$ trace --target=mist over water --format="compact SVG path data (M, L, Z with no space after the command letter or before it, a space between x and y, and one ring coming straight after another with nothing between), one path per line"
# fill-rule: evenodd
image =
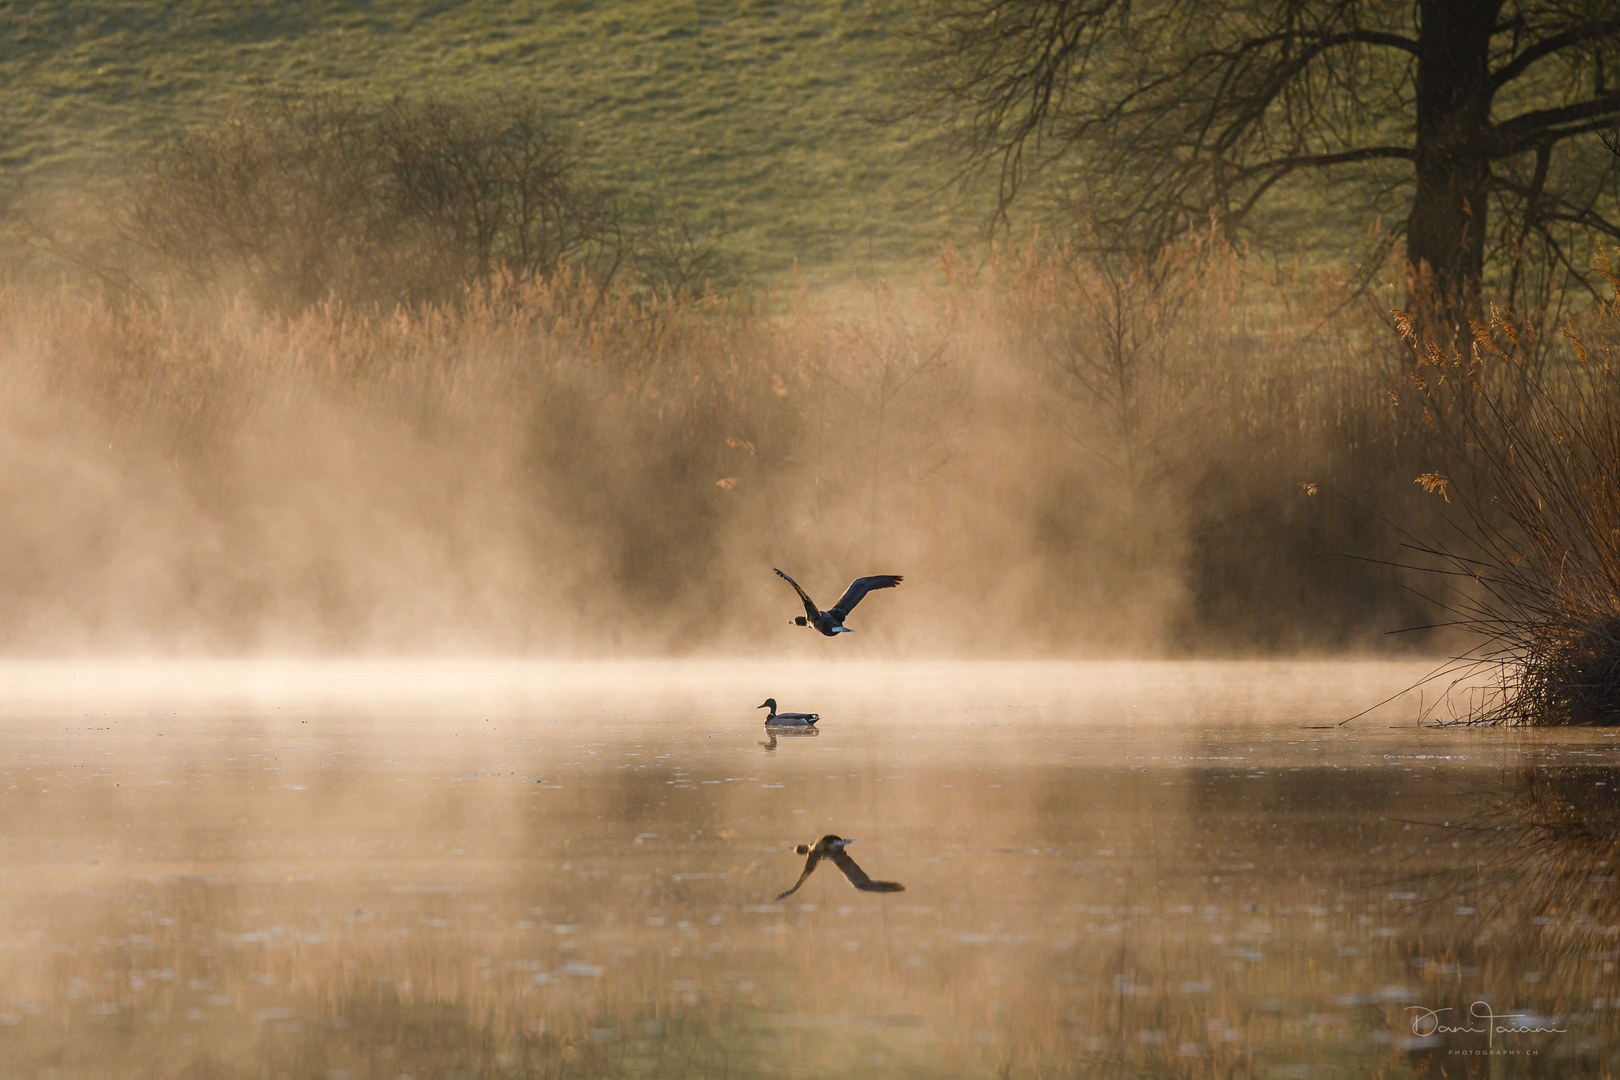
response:
M1274 302L1313 303L1311 281L1276 281L1218 251L1191 250L1169 303L1163 289L1046 255L974 267L947 252L940 277L900 291L883 285L772 300L652 299L570 278L476 289L462 302L385 311L335 302L279 318L229 291L164 309L24 289L0 296L5 522L0 586L9 614L0 641L10 653L411 653L613 655L839 650L868 657L1164 654L1390 648L1384 631L1434 620L1384 565L1400 539L1386 521L1427 522L1436 502L1410 484L1435 458L1414 409L1391 409L1383 384L1398 380L1400 360L1371 349L1353 320L1329 335ZM798 603L771 567L787 569L825 606L858 574L903 573L902 589L867 599L849 624L863 634L831 645L787 630Z
M1471 20L1342 5L1272 28L1252 9L807 5L734 12L400 4L143 13L5 11L20 109L0 134L0 952L0 1080L549 1080L644 1077L1296 1080L1594 1077L1620 1073L1619 739L1620 708L1619 549L1620 279L1596 239L1620 141L1603 70L1614 21L1535 11L1477 37L1471 75L1448 44ZM865 575L896 575L843 616L851 635L794 627ZM1471 79L1470 107L1437 124L1433 88ZM113 177L65 177L95 146L126 154ZM995 226L965 250L940 242L999 199Z

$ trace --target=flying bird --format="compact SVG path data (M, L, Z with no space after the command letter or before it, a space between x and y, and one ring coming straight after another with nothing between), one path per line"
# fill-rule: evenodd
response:
M832 637L841 633L856 632L842 624L860 601L872 590L896 587L904 578L899 575L877 575L858 578L853 581L836 604L827 611L818 610L815 604L796 581L780 570L773 568L777 574L793 586L804 604L806 615L793 618L794 625L813 627L826 636Z
M871 880L867 875L845 850L848 845L855 842L855 838L847 839L831 834L824 836L812 846L800 844L795 849L796 853L808 856L805 868L795 885L775 898L778 903L798 890L815 869L822 858L827 858L835 863L854 887L859 891L892 893L904 891L904 886L896 882Z
M819 714L813 713L784 712L778 714L776 700L769 697L759 708L766 708L770 710L765 720L766 725L814 725L819 719Z

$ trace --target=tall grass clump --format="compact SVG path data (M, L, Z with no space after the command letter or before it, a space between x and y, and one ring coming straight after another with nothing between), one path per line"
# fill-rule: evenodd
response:
M1615 368L1615 346L1620 337L1620 280L1601 254L1596 269L1613 294L1598 303L1590 325L1578 329L1570 320L1552 334L1539 335L1527 321L1494 307L1466 348L1443 349L1415 338L1409 320L1400 320L1416 358L1413 376L1435 426L1444 432L1455 468L1425 472L1417 481L1450 504L1444 529L1412 545L1438 561L1434 569L1448 577L1444 603L1456 625L1475 635L1479 645L1443 670L1460 681L1487 671L1493 677L1468 708L1468 719L1483 723L1620 725L1620 371Z

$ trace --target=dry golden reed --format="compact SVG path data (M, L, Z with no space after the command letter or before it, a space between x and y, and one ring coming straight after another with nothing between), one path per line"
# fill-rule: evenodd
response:
M242 293L117 299L92 290L15 285L0 294L1 440L9 520L0 537L0 590L9 614L0 644L11 651L604 653L806 648L773 565L828 597L859 572L904 572L907 588L861 612L863 656L1387 649L1386 631L1436 622L1431 605L1397 581L1401 532L1436 528L1440 511L1411 477L1442 474L1461 484L1428 400L1407 377L1433 367L1396 344L1378 303L1354 302L1334 278L1278 272L1219 244L1200 240L1149 264L1101 264L1036 244L975 261L949 249L921 283L667 297L572 270L545 280L498 275L446 302L389 307L328 301L276 316ZM1433 647L1432 631L1399 640Z
M1473 647L1441 671L1444 678L1468 681L1484 670L1494 678L1464 714L1473 721L1542 724L1620 724L1620 483L1620 374L1611 363L1620 325L1620 279L1600 254L1596 273L1611 289L1583 331L1567 320L1550 335L1504 309L1492 308L1466 347L1442 348L1417 336L1408 319L1398 320L1415 358L1412 380L1426 401L1425 412L1444 434L1453 461L1448 473L1421 474L1416 482L1456 505L1441 529L1411 543L1450 581L1442 601L1455 625L1471 634Z

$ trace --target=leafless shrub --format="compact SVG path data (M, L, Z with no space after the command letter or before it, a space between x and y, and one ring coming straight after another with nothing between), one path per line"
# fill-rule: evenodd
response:
M1568 349L1566 363L1526 369L1519 360L1534 353L1534 331L1505 310L1493 308L1488 324L1477 324L1470 348L1445 350L1416 338L1402 319L1419 362L1414 376L1437 421L1448 430L1458 472L1424 472L1416 481L1450 506L1449 531L1411 546L1439 560L1436 570L1450 578L1446 604L1457 624L1478 636L1479 647L1450 664L1442 674L1461 680L1485 670L1495 674L1494 686L1466 714L1474 722L1538 724L1620 724L1620 482L1620 370L1615 367L1620 279L1601 255L1597 267L1615 297L1601 305L1597 327L1584 337L1567 324L1558 331Z
M371 124L359 109L338 99L327 98L305 104L269 103L231 118L211 130L188 133L157 154L134 181L128 217L129 236L160 272L172 272L187 288L200 289L225 279L230 286L244 288L271 310L293 311L326 297L342 284L354 296L374 293L390 268L377 264L388 241L388 223L376 196L386 180L385 164Z
M260 102L213 126L186 134L154 155L131 183L123 232L163 291L180 294L243 289L267 310L290 314L330 298L361 305L452 301L471 286L504 276L519 280L544 279L569 266L582 268L602 285L609 283L627 260L630 239L618 198L585 180L576 142L531 99L511 98L466 102L400 98L375 111L340 97Z
M736 289L742 283L736 264L722 251L721 242L725 233L724 226L703 227L681 212L644 204L632 206L627 219L626 234L629 244L629 281L632 289L652 296L675 298L699 296L705 292L726 293Z
M377 126L392 172L391 210L421 246L424 278L429 260L437 264L438 283L424 291L438 298L474 282L489 282L498 272L518 280L545 279L569 262L585 265L600 284L609 284L624 259L622 214L617 199L584 183L575 142L531 100L504 100L467 104L397 99L384 109Z

